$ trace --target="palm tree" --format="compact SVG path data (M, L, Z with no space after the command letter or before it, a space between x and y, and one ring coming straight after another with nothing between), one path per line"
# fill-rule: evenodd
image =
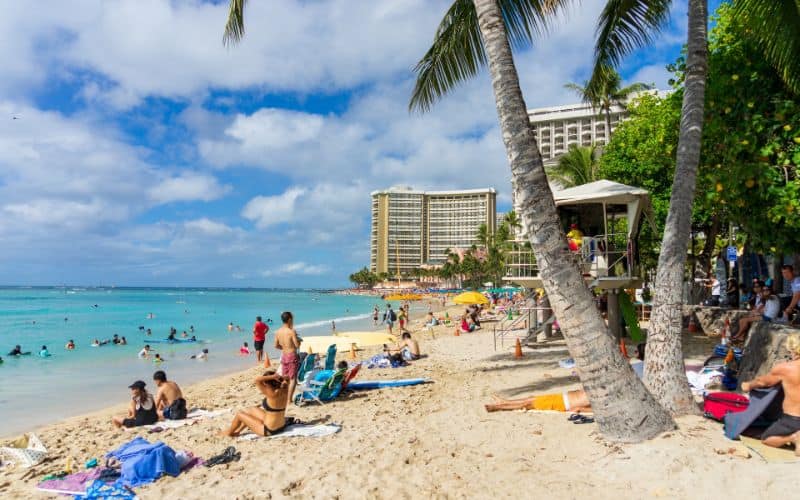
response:
M488 63L504 142L511 169L516 209L529 235L544 286L563 331L570 352L576 361L579 375L590 400L602 433L609 439L632 441L647 439L674 426L669 414L659 405L633 373L608 332L577 266L568 256L569 252L521 91L511 49L512 45L522 45L531 41L532 34L546 27L546 21L569 0L455 0L437 30L433 44L415 68L418 76L410 104L412 110L428 111L436 100Z
M557 165L548 169L548 178L564 188L568 188L599 180L598 175L598 169L599 165L598 158L597 149L593 147L580 146L573 144L569 146L568 151L559 157Z
M611 139L611 110L614 105L624 107L632 94L654 88L653 84L636 83L620 88L621 78L618 72L612 67L607 67L598 72L603 78L598 78L592 86L588 80L582 85L574 83L567 83L564 87L574 91L580 97L582 101L590 105L595 112L600 111L605 116L608 143Z

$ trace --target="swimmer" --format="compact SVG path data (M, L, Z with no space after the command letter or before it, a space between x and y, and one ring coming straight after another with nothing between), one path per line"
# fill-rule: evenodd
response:
M20 345L16 345L14 349L8 353L8 356L16 356L27 355L31 353L29 352L23 352Z
M190 359L205 360L209 359L208 358L208 349L203 349L199 354L191 356Z
M160 355L159 353L156 353L153 361L158 364L162 363L164 360Z
M150 328L147 328L146 333L147 337L148 336L152 335L152 332Z
M148 358L151 351L151 348L149 344L145 345L143 349L138 353L138 357L143 359Z
M43 345L39 353L39 356L43 358L50 357L51 355L47 349L46 345Z
M119 345L127 345L127 341L125 337L123 335L119 341Z
M120 340L118 334L114 334L112 339L112 343L116 345L120 343Z
M192 333L194 333L195 330L193 325L190 325L190 327L189 331Z
M181 335L182 338L187 338L188 336L187 332L185 331L183 331Z
M145 329L145 327L140 325L139 328L138 326L139 331L144 331Z
M233 323L231 322L230 322L227 327L228 331L231 332L233 331L234 327Z
M73 350L75 349L75 345L73 340L71 338L68 343L65 345L65 349L69 350Z
M99 340L98 339L94 339L91 345L93 347L99 347L101 345Z
M250 353L248 342L244 342L242 346L239 351L240 355L249 355Z
M195 336L192 336L190 339L191 341L196 342L197 340Z

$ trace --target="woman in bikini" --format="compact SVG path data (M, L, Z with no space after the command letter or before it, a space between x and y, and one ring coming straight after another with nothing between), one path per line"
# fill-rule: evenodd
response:
M229 429L221 432L223 436L232 437L239 436L241 432L247 429L260 436L267 436L277 434L283 431L287 426L300 423L297 419L285 416L289 379L276 373L276 369L269 369L261 376L256 378L254 382L259 391L265 396L260 407L254 407L238 412L235 416Z

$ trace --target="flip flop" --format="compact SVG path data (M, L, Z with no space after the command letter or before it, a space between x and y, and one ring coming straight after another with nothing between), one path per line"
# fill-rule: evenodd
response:
M241 454L240 452L236 451L235 447L231 446L226 448L223 453L210 458L203 464L207 467L212 467L216 465L226 464L235 461L239 461Z
M574 420L573 423L576 424L585 424L594 423L594 420L595 421L593 417L589 417L583 416L581 414L580 418Z
M580 414L572 414L568 417L568 421L574 421L572 422L579 420L584 417Z

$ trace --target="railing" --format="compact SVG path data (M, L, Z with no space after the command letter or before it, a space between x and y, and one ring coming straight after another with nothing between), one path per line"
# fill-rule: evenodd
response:
M519 313L519 316L511 320L505 319L497 323L493 326L494 350L497 350L497 343L499 338L502 349L506 337L513 335L519 337L514 333L521 330L525 330L524 340L528 338L533 334L538 333L538 330L548 323L552 323L553 317L551 308L538 306L532 300L528 300L523 307L511 308ZM550 312L549 318L540 322L539 319L539 311Z
M576 251L570 251L567 256L573 258L581 269L582 273L596 278L613 276L630 277L635 273L631 244L625 233L612 233L607 235L583 236L581 247ZM538 269L533 252L528 243L520 240L511 241L512 247L508 254L505 277L508 281L517 278L534 278L538 276ZM619 249L609 244L609 241L621 243L623 248Z

